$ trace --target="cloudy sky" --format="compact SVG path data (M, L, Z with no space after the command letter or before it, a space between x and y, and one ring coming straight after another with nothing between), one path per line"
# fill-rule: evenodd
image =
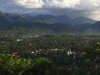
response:
M34 15L41 14L46 14L61 15L66 15L73 18L77 17L82 16L90 18L97 20L99 20L100 22L100 0L0 0L0 11L5 12L13 13L26 14L30 14Z

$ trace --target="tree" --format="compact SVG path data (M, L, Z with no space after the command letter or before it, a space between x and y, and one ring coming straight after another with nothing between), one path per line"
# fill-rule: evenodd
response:
M100 61L100 45L98 41L95 45L87 50L87 55L86 53L85 59L86 67L87 65L89 69L93 71L96 70L97 72L100 68L100 63L99 65Z
M32 67L32 71L33 75L49 75L53 72L52 71L54 68L53 62L47 59L43 58L37 58L39 59L35 59L33 60L34 66Z
M32 67L31 62L31 60L27 59L29 60L23 59L25 58L20 58L20 56L17 56L13 57L10 55L8 55L0 54L0 75L21 75L27 70Z

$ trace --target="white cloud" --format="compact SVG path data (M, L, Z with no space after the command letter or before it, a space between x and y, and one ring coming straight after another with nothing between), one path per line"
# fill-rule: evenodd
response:
M44 0L46 1L40 0L14 0L17 4L26 8L43 8L41 7L48 8L72 8L76 6L76 5L80 3L80 0Z
M80 3L80 0L50 0L52 1L48 0L47 0L45 5L43 5L47 8L72 8L76 6L76 5Z
M21 6L27 8L42 8L42 5L45 3L41 0L15 0L16 3Z
M100 0L80 0L80 5L79 3L78 8L84 10L82 9L87 10L94 10L100 7Z
M14 1L19 5L24 7L25 8L68 8L81 9L93 9L99 7L100 7L100 0L12 0Z
M96 20L100 21L100 10L96 10L94 11L89 11L85 17L86 17Z

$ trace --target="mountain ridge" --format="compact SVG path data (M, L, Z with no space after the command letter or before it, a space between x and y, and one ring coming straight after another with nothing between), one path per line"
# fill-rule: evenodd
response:
M87 18L81 17L75 18L73 19L69 17L66 15L59 16L49 15L44 15L40 14L35 16L33 16L29 14L25 14L21 15L17 14L7 13L0 12L0 15L6 18L10 18L6 20L10 21L9 20L14 23L17 22L43 22L48 24L59 23L63 23L67 24L74 23L76 25L87 23L91 23L92 24L96 22L97 21ZM1 20L1 19L0 18L0 20Z
M7 30L13 30L13 32L15 32L14 30L15 28L17 32L18 31L19 34L20 32L19 33L20 30L24 32L23 30L25 30L26 33L29 32L31 33L31 31L34 33L38 32L39 33L85 33L92 32L92 30L98 32L100 32L100 23L99 21L97 22L94 20L82 17L80 17L72 19L66 15L59 16L59 17L51 15L43 15L41 14L36 16L32 16L29 14L17 15L19 14L4 13L0 12L0 28L7 28ZM12 33L11 31L10 33Z

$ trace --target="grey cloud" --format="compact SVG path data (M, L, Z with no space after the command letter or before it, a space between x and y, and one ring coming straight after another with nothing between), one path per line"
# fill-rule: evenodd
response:
M12 13L27 14L29 13L33 15L42 14L46 14L61 15L68 15L68 16L73 18L77 17L82 16L98 20L100 20L99 12L100 10L100 0L33 0L35 1L31 0L0 0L0 11ZM33 6L32 4L31 2L33 2ZM36 5L36 9L35 7Z

